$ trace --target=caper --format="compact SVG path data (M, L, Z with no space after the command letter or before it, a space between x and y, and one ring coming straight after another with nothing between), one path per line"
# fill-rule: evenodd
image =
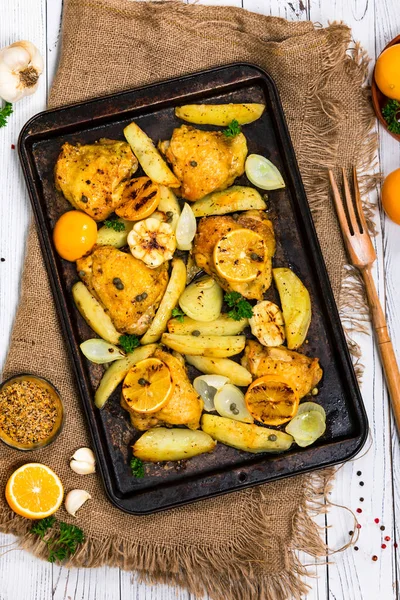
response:
M124 285L121 280L121 279L117 277L113 279L113 283L115 287L119 290L123 290L124 289Z
M81 202L86 203L88 202L88 198L84 195L82 195L81 200Z
M197 163L198 164L196 161L192 160L191 162L190 160L190 165L193 167L197 167Z
M272 442L276 441L277 439L277 435L273 434L271 434L268 436L268 440Z
M197 337L201 335L201 332L199 330L195 330L191 332L191 335Z
M252 260L258 262L262 262L262 257L257 254L258 253L252 252L250 256Z
M140 378L138 381L139 385L144 386L148 385L150 383L144 378Z
M239 410L237 408L236 403L231 403L230 408L230 412L231 410L232 414L237 415L239 414Z
M167 223L171 223L172 222L174 217L174 213L171 211L167 211L166 214L167 219L166 220Z
M145 292L144 292L141 294L142 300L145 300L148 296L149 295Z
M80 277L84 277L86 273L84 272L86 271L80 270L78 274L79 274Z

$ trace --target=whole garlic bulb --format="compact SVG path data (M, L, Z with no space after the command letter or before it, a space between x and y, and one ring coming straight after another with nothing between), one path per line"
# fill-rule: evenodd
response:
M39 77L43 70L44 66L43 60L36 46L28 41L19 41L8 46L0 50L0 97L6 101L11 103L15 103L25 96L33 94L37 90Z

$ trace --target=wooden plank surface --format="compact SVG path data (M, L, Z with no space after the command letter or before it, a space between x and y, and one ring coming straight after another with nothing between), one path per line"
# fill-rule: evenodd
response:
M399 475L400 459L398 437L391 418L379 360L371 337L359 336L366 373L362 392L369 416L373 441L370 451L363 457L342 467L338 473L330 499L337 504L362 509L359 519L361 526L358 551L351 549L335 555L318 567L306 555L301 555L302 560L318 578L308 580L311 588L306 600L395 600L400 596L396 584L399 574L399 564L393 544L398 535L400 503ZM14 0L2 6L2 18L0 22L0 48L19 39L29 39L38 46L46 60L46 75L38 92L20 103L8 126L0 131L0 205L2 209L0 223L0 256L5 259L0 264L0 364L4 362L11 327L17 304L20 275L30 210L16 154L10 147L16 142L20 128L29 117L45 107L48 89L54 73L57 58L62 0ZM6 553L9 547L0 549L0 566L0 600L116 600L128 598L135 600L193 600L188 593L168 586L147 586L138 582L134 575L109 568L68 570L39 561L28 554L17 550ZM330 21L343 20L352 28L353 38L360 41L373 61L388 41L400 32L400 14L398 0L265 0L202 0L203 4L240 6L257 12L279 16L292 20L309 19L325 25ZM379 233L375 241L378 258L375 274L381 299L386 301L387 316L396 351L400 357L400 298L398 291L400 284L400 229L385 217L378 207L378 190L370 196L377 205L375 217ZM319 517L319 524L328 526L326 537L331 548L339 548L349 540L349 533L354 527L352 516L342 508L332 508L326 518ZM379 168L386 174L400 166L400 145L380 129ZM8 544L14 539L10 536L0 535L0 545ZM379 528L383 523L386 529L383 533ZM377 555L378 561L372 561L372 555ZM390 542L382 540L390 535Z

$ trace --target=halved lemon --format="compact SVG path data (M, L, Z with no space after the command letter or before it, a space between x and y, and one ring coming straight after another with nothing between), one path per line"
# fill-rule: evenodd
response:
M12 474L7 483L5 493L6 499L11 509L17 514L29 519L41 519L49 516L56 512L62 503L64 491L62 484L58 476L48 466L38 463L28 463L19 468Z
M173 392L174 386L169 368L164 362L156 358L148 358L137 363L130 369L123 383L122 394L125 401L131 410L141 413L154 413L161 409L167 402L170 398Z
M213 254L213 258L215 266L220 276L229 281L236 282L246 282L254 280L261 272L266 259L266 252L264 240L259 234L249 229L235 229L229 232L216 244Z
M268 425L277 426L287 422L294 417L297 411L299 403L299 397L297 393L287 381L273 375L266 375L255 380L249 387L245 396L246 404L250 413L256 420Z

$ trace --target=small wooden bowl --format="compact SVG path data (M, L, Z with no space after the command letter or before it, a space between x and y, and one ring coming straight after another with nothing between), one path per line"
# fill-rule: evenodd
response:
M375 81L375 69L374 69L371 86L372 98L372 102L374 110L378 119L386 131L395 139L400 142L400 134L396 134L389 131L387 127L387 124L382 114L382 109L385 105L389 99L379 89ZM400 35L395 38L389 42L383 51L389 47L400 43Z

